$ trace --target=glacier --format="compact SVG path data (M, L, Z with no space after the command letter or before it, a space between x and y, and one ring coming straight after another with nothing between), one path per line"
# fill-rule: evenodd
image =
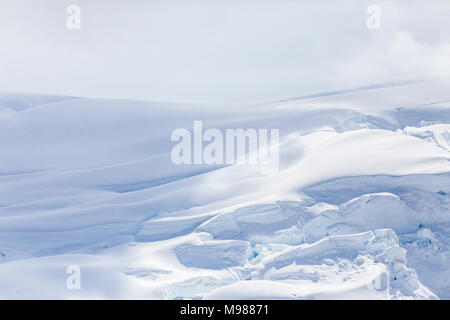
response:
M442 80L373 87L262 103L195 104L11 93L0 93L0 299L450 299L450 82ZM258 165L174 165L171 160L171 132L177 128L190 128L197 119L209 128L280 128L280 171L263 176ZM67 286L67 267L80 266L81 290L70 290Z

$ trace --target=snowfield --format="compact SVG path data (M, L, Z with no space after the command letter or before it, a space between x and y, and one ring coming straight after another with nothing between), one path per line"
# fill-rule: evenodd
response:
M450 299L450 83L443 80L382 86L265 103L205 105L4 93L0 93L0 299L425 299ZM174 165L171 160L171 132L178 128L191 129L195 120L202 120L206 128L280 129L280 171L263 175L258 165ZM69 266L80 266L81 289L72 290L67 286Z

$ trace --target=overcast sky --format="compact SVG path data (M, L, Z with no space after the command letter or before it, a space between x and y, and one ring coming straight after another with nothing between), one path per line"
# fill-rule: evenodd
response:
M339 89L344 89L378 83L450 76L450 0L401 0L397 1L333 0L301 1L297 0L11 0L0 0L0 91L8 91L59 94L92 97L180 101L204 101L215 102L249 100L270 100ZM381 30L369 30L366 25L367 16L366 9L371 3L381 7ZM81 30L70 30L66 27L67 7L73 3L81 8Z

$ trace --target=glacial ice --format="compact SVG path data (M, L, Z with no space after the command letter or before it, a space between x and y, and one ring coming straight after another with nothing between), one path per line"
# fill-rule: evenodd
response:
M208 106L202 105L0 93L0 298L54 298L242 299L450 299L450 156L449 151L450 93L446 82L412 84L252 105L234 104ZM192 128L193 121L200 119L209 128L280 128L280 171L263 176L258 167L246 165L209 166L205 165L177 166L170 161L170 133L177 128ZM71 265L81 266L81 290L68 290L66 268Z

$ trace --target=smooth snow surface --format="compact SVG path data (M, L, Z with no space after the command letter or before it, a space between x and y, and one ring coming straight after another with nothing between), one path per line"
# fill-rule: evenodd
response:
M450 299L450 83L435 81L384 87L254 105L204 105L13 94L0 94L0 298L181 299ZM280 171L264 176L256 165L174 165L171 161L171 132L178 128L192 129L194 120L202 120L205 128L280 128ZM68 290L66 269L72 265L80 266L81 290Z

